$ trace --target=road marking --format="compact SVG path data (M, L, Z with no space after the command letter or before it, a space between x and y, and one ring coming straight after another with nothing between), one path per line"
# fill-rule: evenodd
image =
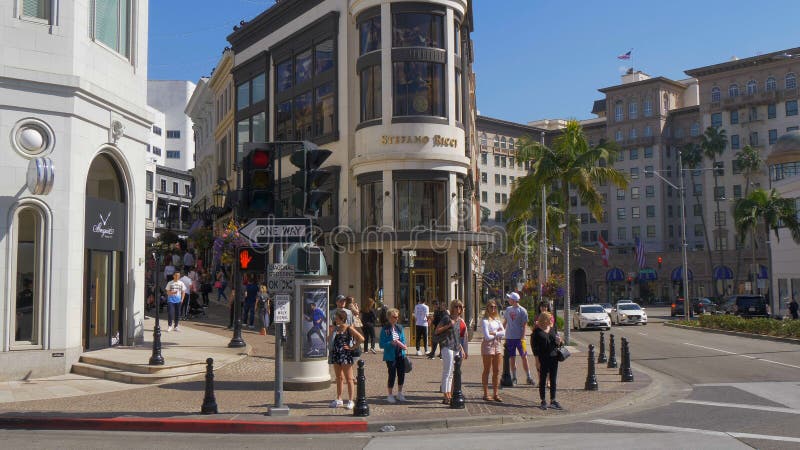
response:
M639 334L643 336L647 336L649 334L641 332L636 332Z
M656 431L673 432L687 432L715 436L729 436L737 438L757 439L800 443L800 438L784 436L767 435L732 432L727 432L681 427L632 422L604 419L597 419L590 421L593 423L616 426L645 429Z
M789 364L771 360L766 359L737 353L715 348L694 344L685 342L684 344L687 345L706 349L746 358L765 362L769 363L793 368L800 369L800 366Z
M701 401L685 399L676 401L677 403L694 404L700 405L724 407L746 409L793 414L800 414L800 410L783 407L774 407L755 405L732 403Z

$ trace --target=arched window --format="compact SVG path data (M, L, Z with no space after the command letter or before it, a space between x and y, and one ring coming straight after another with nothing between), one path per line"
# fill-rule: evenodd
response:
M483 146L487 146L488 144L487 136L485 133L481 133L480 140L480 144Z
M631 101L628 105L629 114L629 118L632 119L636 119L638 116L638 105L636 101Z
M493 147L498 148L500 145L499 137L496 134L493 140Z
M653 113L653 110L652 101L650 98L646 98L643 103L643 113L645 117L651 117Z
M504 149L507 148L507 142L505 137L502 137L500 143L501 141L500 147Z
M615 102L615 121L622 121L624 118L624 108L623 103L622 101L619 101Z
M746 87L747 91L747 95L753 95L757 93L757 84L755 80L750 80L749 82L748 80Z
M729 97L733 98L734 97L738 97L739 95L739 88L737 84L731 84L728 89Z
M721 93L719 87L713 87L711 90L711 101L714 102L719 102L721 97Z
M509 138L508 145L509 149L515 149L515 142L513 138Z
M790 72L790 73L786 74L785 79L785 88L788 89L792 89L796 88L796 76L795 74Z
M776 80L774 77L770 76L771 77L768 77L765 83L765 90L768 92L776 91L777 89L777 85Z
M11 296L10 309L11 327L13 331L11 348L29 348L33 346L41 347L43 340L44 298L43 294L45 283L44 271L45 247L45 217L40 208L30 205L22 205L13 214L11 232L13 237L12 244L11 262L13 269L9 292Z
M665 114L669 111L670 107L670 99L668 94L664 92L663 97L663 114Z

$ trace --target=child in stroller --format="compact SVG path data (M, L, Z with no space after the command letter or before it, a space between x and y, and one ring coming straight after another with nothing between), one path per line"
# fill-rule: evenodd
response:
M199 299L199 295L196 293L192 293L189 295L190 303L187 311L186 318L191 319L196 317L207 318L206 308L200 303Z

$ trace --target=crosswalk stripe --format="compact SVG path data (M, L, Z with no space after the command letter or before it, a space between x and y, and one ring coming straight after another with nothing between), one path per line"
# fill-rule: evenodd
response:
M774 364L783 366L788 367L800 369L800 366L785 363L752 356L724 350L690 343L683 342L685 346L686 345L706 349L741 357Z
M653 430L653 431L676 432L685 432L715 436L728 436L738 438L767 440L787 442L800 443L800 438L784 436L768 435L733 432L727 432L681 427L622 421L606 419L596 419L591 421L593 423L616 426Z
M685 399L683 400L677 400L676 403L693 404L711 406L734 408L765 411L792 414L800 414L800 410L782 407L775 407L756 405L719 402L701 401Z

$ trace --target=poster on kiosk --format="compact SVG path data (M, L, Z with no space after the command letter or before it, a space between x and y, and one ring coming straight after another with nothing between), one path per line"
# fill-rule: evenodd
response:
M328 309L328 288L308 288L303 291L302 304L303 311L302 334L305 338L303 342L302 355L302 359L310 359L327 358L327 344L328 322L327 317Z

